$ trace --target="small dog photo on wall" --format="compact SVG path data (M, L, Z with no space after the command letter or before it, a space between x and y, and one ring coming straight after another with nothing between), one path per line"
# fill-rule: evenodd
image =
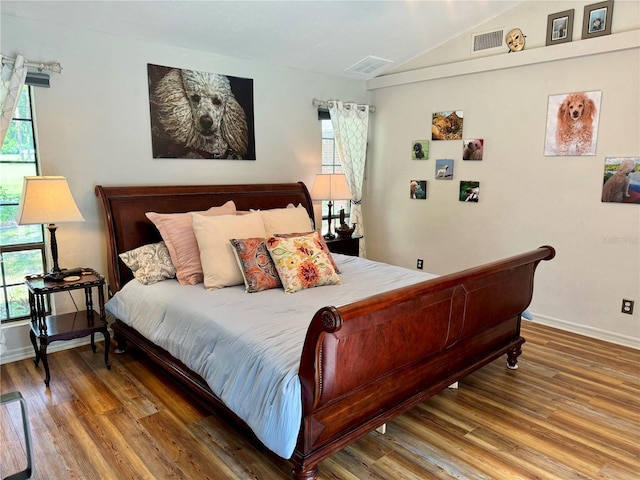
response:
M640 204L640 157L609 157L605 159L602 198L602 202L629 203Z
M432 114L432 140L462 140L463 124L463 111L444 111L442 112L437 112Z
M479 202L479 189L480 183L477 181L460 181L459 200L463 202Z
M600 90L590 92L578 92L561 95L550 95L548 103L546 132L544 156L570 156L595 155L596 151L601 95Z
M436 159L436 171L435 180L452 180L453 178L454 164L454 160L450 159Z
M463 142L463 160L483 160L483 153L484 139L464 139Z
M253 80L213 73L148 64L148 75L151 121L152 149L154 158L182 158L255 160L254 108L253 95Z
M429 140L414 140L412 143L412 160L424 160L428 159L429 147Z
M426 199L427 191L427 180L410 180L410 199Z

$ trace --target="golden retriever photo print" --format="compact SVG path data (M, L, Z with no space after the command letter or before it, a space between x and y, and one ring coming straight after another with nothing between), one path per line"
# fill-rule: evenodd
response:
M566 94L549 96L544 156L569 156L596 155L596 149L601 98L601 91L594 91L590 92L577 92Z
M256 160L255 145L253 91L253 80L219 74L148 64L148 74L153 158Z

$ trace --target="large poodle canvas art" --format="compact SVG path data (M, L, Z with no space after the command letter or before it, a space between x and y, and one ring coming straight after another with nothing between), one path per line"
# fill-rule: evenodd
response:
M595 155L596 151L601 95L601 91L593 91L589 92L577 92L566 94L549 96L545 145L544 156L572 156Z
M150 102L153 158L182 158L255 160L254 110L253 101L253 80L213 73L148 64L148 75Z

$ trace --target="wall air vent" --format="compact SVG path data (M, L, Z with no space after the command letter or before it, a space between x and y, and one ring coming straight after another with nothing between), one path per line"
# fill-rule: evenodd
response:
M372 78L377 74L386 69L393 61L373 56L368 56L346 69L346 71L367 79Z
M504 37L505 35L504 28L492 31L472 34L471 54L474 54L495 51L493 50L501 50L508 51L504 43Z

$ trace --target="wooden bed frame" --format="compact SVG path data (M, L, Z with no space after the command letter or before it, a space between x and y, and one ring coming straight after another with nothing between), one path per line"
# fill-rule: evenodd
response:
M321 308L310 321L302 353L299 376L302 387L303 418L296 447L292 456L293 476L296 480L317 479L319 462L505 353L509 368L515 368L525 339L520 336L521 314L532 300L534 272L539 262L555 257L555 250L548 245L532 251L374 296L352 304ZM290 203L304 205L313 219L313 209L308 190L303 183L281 184L171 186L96 186L104 210L107 235L109 290L113 295L132 277L131 271L119 260L118 254L161 239L159 233L144 214L149 211L164 213L203 210L234 200L238 210L284 207ZM139 348L179 380L204 404L225 409L233 419L243 424L213 393L204 380L167 352L152 343L117 318L112 326L120 349L128 342Z

